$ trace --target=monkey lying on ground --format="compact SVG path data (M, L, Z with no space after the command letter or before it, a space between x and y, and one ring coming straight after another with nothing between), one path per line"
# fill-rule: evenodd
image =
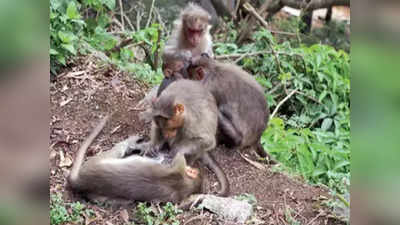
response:
M161 164L162 159L153 159L135 155L127 156L126 152L132 144L139 146L143 140L136 137L132 137L118 144L112 149L90 158L84 164L83 161L86 150L102 129L109 117L105 117L84 142L78 152L69 176L68 181L73 190L83 194L92 200L96 200L105 198L145 201L150 201L154 200L164 202L169 201L174 202L178 202L192 194L201 192L202 181L198 170L186 166L186 161L183 154L178 153L174 158L171 165L167 165Z
M208 152L216 147L217 116L218 112L215 100L211 93L204 88L200 82L182 79L172 83L167 87L157 99L152 102L152 107L151 111L153 120L151 132L151 139L152 145L159 149L166 145L174 153L180 153L185 155L189 165L191 165L198 159L202 159L203 163L211 169L216 175L221 187L218 195L227 195L229 191L229 185L225 174Z
M212 94L216 100L219 112L218 117L218 126L219 136L218 141L230 148L237 147L241 148L254 146L258 154L262 157L266 157L267 155L260 142L261 135L266 128L269 118L269 111L262 87L258 83L252 76L237 66L232 64L220 63L207 56L207 54L203 54L199 57L193 58L192 65L189 69L189 73L197 77L202 78L201 82Z

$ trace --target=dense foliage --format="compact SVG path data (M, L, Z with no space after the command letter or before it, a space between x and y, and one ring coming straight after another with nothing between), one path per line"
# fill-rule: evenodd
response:
M289 42L277 43L271 33L263 29L254 34L254 42L239 47L232 43L216 43L216 54L240 54L245 56L239 62L245 69L255 75L260 84L267 90L266 97L272 111L282 101L294 91L293 95L284 101L271 121L262 138L263 145L275 158L293 171L297 171L312 183L322 183L339 192L347 192L350 175L350 63L349 55L341 50L336 51L333 47L318 44L310 46L301 45L300 47L293 48ZM255 52L260 52L260 54L247 56ZM232 39L236 38L234 33Z

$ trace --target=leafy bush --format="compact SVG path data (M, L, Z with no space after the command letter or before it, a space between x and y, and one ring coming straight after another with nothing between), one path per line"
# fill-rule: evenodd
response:
M139 203L136 209L136 214L141 224L153 225L153 224L157 225L158 224L165 224L178 225L180 224L177 218L175 217L183 211L179 209L176 206L169 202L162 207L161 213L157 213L152 207L147 207L145 203Z
M51 195L50 202L50 224L53 225L62 224L68 222L78 222L82 220L82 213L84 212L85 206L79 202L71 203L65 203L62 198L63 197L59 194L55 195ZM90 213L90 209L86 209L86 213ZM68 209L71 209L72 213L68 213Z
M157 83L161 81L162 76L159 62L156 66L154 62L158 60L159 56L155 54L156 50L164 47L164 39L159 37L161 28L159 24L153 24L149 27L135 32L130 31L122 32L120 37L115 36L113 33L109 32L112 19L108 12L115 8L115 0L86 0L80 1L74 0L70 1L66 0L50 0L50 65L51 73L55 75L61 67L66 66L68 61L78 54L83 55L95 52L103 52L108 55L101 58L107 63L115 65L121 70L134 73L137 78L142 79L150 83ZM133 63L134 53L129 47L120 48L120 51L112 51L117 45L121 38L127 39L132 38L132 42L140 45L146 52L146 62Z
M269 31L262 29L254 34L255 42L239 47L232 43L216 43L216 54L242 53L264 52L255 56L244 56L240 63L244 69L255 75L256 80L267 90L265 94L270 108L275 110L279 102L283 102L277 112L280 118L274 118L269 122L269 127L262 136L262 142L264 146L274 157L285 165L292 171L298 172L311 183L322 183L337 191L346 192L349 181L350 139L350 59L348 54L341 50L337 51L333 47L319 44L308 46L293 47L289 42L278 43ZM293 96L283 101L293 91Z

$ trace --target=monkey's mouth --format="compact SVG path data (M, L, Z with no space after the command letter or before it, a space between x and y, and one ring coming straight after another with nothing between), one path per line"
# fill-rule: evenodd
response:
M190 28L187 30L191 33L189 34L198 34L199 35L203 33L203 29L196 29Z

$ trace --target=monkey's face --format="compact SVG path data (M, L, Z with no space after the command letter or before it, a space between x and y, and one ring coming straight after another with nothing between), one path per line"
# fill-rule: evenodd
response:
M184 31L185 37L189 44L194 48L200 45L201 42L204 37L205 32L208 25L209 24L202 19L200 18L187 18L186 23L185 21Z
M193 179L195 179L199 178L199 174L200 174L198 169L187 166L185 169L185 172L187 176Z
M179 129L181 129L184 125L184 116L183 114L184 110L184 106L181 104L177 104L175 105L174 105L172 110L173 110L172 116L164 116L158 115L154 117L154 120L156 124L160 129L164 138L168 140L174 139L177 135ZM159 100L157 101L163 101L161 100L163 99Z

